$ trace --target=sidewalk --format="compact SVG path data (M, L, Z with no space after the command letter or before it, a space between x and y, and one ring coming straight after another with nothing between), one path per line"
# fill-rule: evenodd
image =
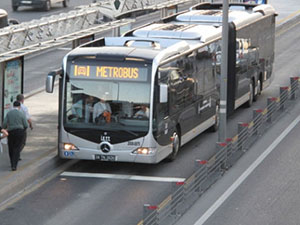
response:
M0 153L0 207L6 199L18 192L24 190L24 188L32 182L37 179L51 168L55 166L59 161L56 156L57 137L58 99L57 86L56 88L56 92L52 94L46 93L43 91L28 98L25 98L25 105L27 106L32 117L34 129L33 130L27 129L27 142L25 147L21 154L22 161L19 161L17 172L13 172L10 170L10 166L7 145L3 145L3 154Z
M7 146L4 146L4 150L2 154L0 152L0 210L10 197L11 198L17 193L27 192L28 186L37 180L41 179L53 169L65 164L63 160L58 159L57 154L57 135L58 105L58 87L55 87L55 93L51 94L45 92L44 90L32 96L28 96L25 100L25 105L27 106L32 117L34 128L33 130L28 130L27 144L21 154L22 159L19 163L17 171L13 172L10 169ZM300 18L300 0L288 0L284 1L280 0L269 0L269 2L279 13L277 26L283 26L289 21L293 20L296 16Z

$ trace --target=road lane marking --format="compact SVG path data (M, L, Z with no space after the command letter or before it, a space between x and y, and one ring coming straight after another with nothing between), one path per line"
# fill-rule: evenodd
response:
M296 23L294 23L292 24L285 29L281 30L280 32L276 32L276 37L277 37L286 32L290 30L294 27L298 25L299 23L300 25L300 21Z
M71 51L73 49L69 47L61 47L56 49L59 49L57 50L67 51Z
M299 10L295 12L280 20L276 22L276 25L280 25L285 22L293 18L294 17L296 17L299 13L300 15L300 10Z
M300 120L300 114L283 132L280 136L278 136L274 142L256 159L240 177L231 185L207 211L198 219L194 225L201 225L205 223L209 218L226 200L246 179L263 161L277 146L289 133L299 122Z
M128 175L109 174L101 173L92 173L72 172L64 172L59 176L74 177L94 178L117 179L129 180L142 181L147 181L166 182L184 182L185 180L185 178L168 177L158 177L148 176Z

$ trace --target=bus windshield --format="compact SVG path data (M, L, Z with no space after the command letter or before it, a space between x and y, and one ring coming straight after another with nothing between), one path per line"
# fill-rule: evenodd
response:
M149 127L150 85L151 65L144 62L101 62L89 59L89 60L72 61L72 65L67 70L64 118L64 126L69 128L82 129L93 129L105 131L124 131L139 135L148 131Z

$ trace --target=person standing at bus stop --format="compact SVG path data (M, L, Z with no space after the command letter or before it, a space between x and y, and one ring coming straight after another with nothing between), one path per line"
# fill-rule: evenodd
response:
M31 115L29 113L27 106L24 105L24 95L22 94L18 94L20 95L17 95L16 99L19 103L20 101L21 106L21 110L25 115L30 128L31 128L32 131L33 127L33 123L32 125ZM21 151L22 151L25 146L27 137L27 133L25 130L25 133L22 146ZM21 158L20 159L21 161Z
M6 128L9 134L8 137L8 144L9 154L11 166L12 171L15 171L17 169L17 165L20 157L20 153L22 146L26 129L28 128L28 123L24 113L22 112L21 111L21 106L20 102L16 101L13 104L13 109L9 111L4 118L3 127L5 130Z

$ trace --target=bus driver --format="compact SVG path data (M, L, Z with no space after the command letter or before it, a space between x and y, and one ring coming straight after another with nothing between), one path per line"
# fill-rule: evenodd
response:
M93 116L93 122L98 123L102 121L104 121L108 123L111 121L111 115L112 111L110 105L103 99L105 98L100 98L98 102L94 105Z

